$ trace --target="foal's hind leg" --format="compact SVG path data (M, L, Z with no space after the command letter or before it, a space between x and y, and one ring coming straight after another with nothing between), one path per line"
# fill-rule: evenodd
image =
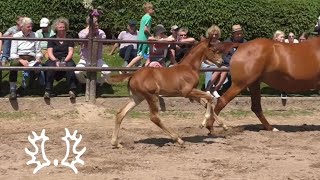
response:
M251 93L251 109L256 115L259 119L265 128L267 130L271 131L271 130L275 131L279 131L277 129L272 127L266 119L263 113L261 106L261 95L260 86L260 82L256 82L249 86L249 89Z
M183 145L184 141L180 138L179 138L177 134L175 133L170 129L166 127L160 119L158 113L159 115L159 110L157 105L158 97L155 95L147 95L147 97L145 97L148 103L150 111L150 120L158 126L165 132L172 137L172 139L176 141L181 145Z
M111 143L113 147L118 148L122 147L122 146L118 141L118 136L120 128L121 123L123 119L130 110L132 110L132 109L143 101L143 98L139 96L133 95L132 96L129 101L123 108L119 109L121 110L117 113L115 123L115 128L113 132Z

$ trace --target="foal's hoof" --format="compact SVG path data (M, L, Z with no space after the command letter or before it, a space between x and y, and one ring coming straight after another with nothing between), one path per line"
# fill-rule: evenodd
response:
M274 132L278 132L280 131L276 128L272 128L272 131Z
M230 129L225 125L222 126L225 131L228 131Z
M119 144L113 145L112 144L112 149L116 149L123 148L123 146L122 145L118 143Z
M184 141L179 138L178 137L177 142L180 144L178 145L184 146Z

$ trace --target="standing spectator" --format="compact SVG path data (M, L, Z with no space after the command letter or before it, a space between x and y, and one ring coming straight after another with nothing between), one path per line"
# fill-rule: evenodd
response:
M144 12L145 10L145 15L141 18L139 31L138 34L138 40L141 41L147 41L148 39L151 35L151 30L152 18L151 16L154 12L154 8L152 4L153 3L147 2L143 5ZM145 55L149 54L149 45L140 43L138 46L137 55L127 66L128 67L130 67L134 65L142 59Z
M80 60L76 67L85 67L89 65L90 65L90 61L88 45L86 43L82 43L81 45ZM99 39L105 39L106 35L104 31L100 29L99 30L99 26L98 21L94 21L93 24L94 28L93 29L93 37ZM103 43L99 43L98 45L97 64L98 67L109 67L103 60L102 54L103 52ZM79 38L82 39L88 38L89 34L89 18L88 16L86 23L87 23L87 27L79 32ZM75 74L77 78L80 83L86 83L86 72L82 71L75 71ZM111 71L102 71L100 77L98 77L97 82L101 85L104 83L107 76L110 72Z
M48 41L48 53L49 59L45 62L46 66L53 67L61 67L65 66L70 67L75 67L76 65L72 58L73 58L74 48L74 42L70 41ZM74 71L47 71L46 82L45 93L43 98L48 99L51 97L51 93L53 88L53 84L54 80L60 81L62 78L66 76L68 86L69 90L69 95L72 100L76 97L75 93L76 87L76 77ZM53 23L52 28L56 34L51 38L72 38L66 33L69 29L69 21L64 18L57 18Z
M295 40L295 36L294 33L290 32L288 36L288 39L285 39L285 43L299 43L299 42L296 38Z
M40 42L38 41L30 41L16 40L12 40L11 48L10 53L10 57L12 60L10 64L12 66L35 66L42 63L41 62L42 55L41 53ZM21 31L20 31L12 36L18 38L24 37L29 38L37 38L37 37L36 33L32 31L32 21L30 18L24 17L21 21ZM9 77L10 85L10 94L9 99L13 100L16 99L16 93L17 71L10 71ZM35 77L35 72L31 72L29 77Z
M54 31L49 27L50 23L49 19L46 18L42 18L40 21L40 28L42 29L37 30L36 33L39 38L49 38L55 35ZM42 53L46 60L49 58L48 55L47 48L48 42L46 41L41 41L40 44L40 48L41 46Z
M16 25L9 28L3 35L3 37L14 37L12 36L21 30L21 22L24 17L22 16L17 16L16 21ZM2 62L2 66L6 65L7 61L8 62L10 55L11 44L11 40L4 40L3 43L3 52L1 60Z
M317 22L315 26L314 31L318 33L319 36L320 34L320 15L317 20Z
M112 55L118 47L120 48L119 54L124 60L124 62L125 66L131 62L131 60L137 56L137 44L135 43L121 43L119 47L119 43L116 43L113 47L109 55ZM118 39L121 40L138 40L138 32L136 29L136 21L134 20L130 20L128 23L126 31L122 31L118 36Z

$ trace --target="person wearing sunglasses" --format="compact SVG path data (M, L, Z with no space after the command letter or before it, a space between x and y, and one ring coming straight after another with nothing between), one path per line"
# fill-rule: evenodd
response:
M185 27L181 27L178 31L177 40L178 42L193 43L196 41L194 38L190 37L188 37L188 29ZM192 45L192 44L190 45L177 45L175 49L175 59L177 62L181 62L180 61L189 50Z
M293 32L290 32L288 36L288 39L285 40L285 43L299 43L299 42L296 38L295 40L295 36Z

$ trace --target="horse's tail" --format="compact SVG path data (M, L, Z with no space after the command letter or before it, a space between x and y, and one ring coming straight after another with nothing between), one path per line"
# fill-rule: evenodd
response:
M135 73L126 73L124 74L115 74L107 76L106 81L109 84L114 84L129 80L134 74Z

